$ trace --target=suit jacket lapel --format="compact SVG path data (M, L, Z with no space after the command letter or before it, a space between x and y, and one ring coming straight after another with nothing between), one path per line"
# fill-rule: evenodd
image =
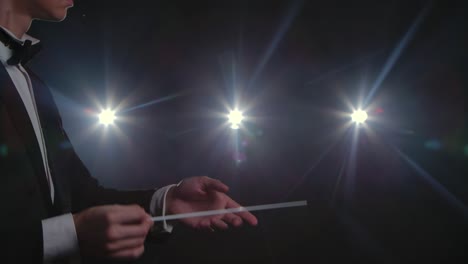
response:
M67 189L66 181L63 181L59 175L59 171L56 166L56 158L61 155L61 145L63 145L65 139L61 119L51 93L49 89L41 79L27 68L25 68L31 80L38 112L41 122L44 137L46 141L49 165L49 168L51 172L51 176L54 183L55 197L53 205L55 214L60 214L67 210L66 206L67 202L65 201Z
M31 122L23 102L17 90L8 73L4 67L0 65L0 97L8 110L8 112L17 131L19 136L21 137L23 141L38 181L43 198L47 206L50 213L52 209L52 204L49 187L48 185L42 158L38 142Z

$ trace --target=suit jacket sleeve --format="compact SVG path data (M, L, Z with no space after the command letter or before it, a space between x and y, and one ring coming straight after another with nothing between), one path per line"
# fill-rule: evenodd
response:
M8 226L3 226L0 228L2 249L1 248L2 256L2 263L40 263L43 257L42 225L40 219L30 219L26 221L21 221L23 225L12 223ZM2 225L7 223L2 221Z

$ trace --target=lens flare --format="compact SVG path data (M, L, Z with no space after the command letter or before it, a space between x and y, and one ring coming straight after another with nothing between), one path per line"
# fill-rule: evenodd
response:
M111 125L113 124L116 118L115 113L116 112L108 109L105 110L103 110L99 115L99 122L102 124L106 126Z
M351 116L352 121L358 124L364 123L367 120L368 116L367 112L363 110L355 110Z
M230 112L228 116L228 120L231 125L231 128L234 129L239 129L241 124L244 119L244 116L242 112L236 109L231 111Z

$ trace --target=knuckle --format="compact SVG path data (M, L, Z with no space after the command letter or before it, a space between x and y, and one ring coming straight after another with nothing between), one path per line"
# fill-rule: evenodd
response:
M147 221L146 222L146 223L150 229L154 224L154 222L151 217L148 217Z
M112 240L117 238L118 234L118 233L116 229L117 228L110 227L108 228L107 229L105 234L107 239Z
M146 235L149 231L150 232L152 225L148 225L150 224L144 226L144 232Z
M110 205L108 208L110 209L106 212L115 212L121 210L122 206L117 204L112 204L114 205Z
M150 218L147 220L147 224L150 229L154 224L153 220Z
M104 252L109 253L111 253L114 249L115 248L111 245L113 244L107 243L104 245Z
M108 224L113 223L113 222L115 218L113 214L111 213L106 213L104 216L104 221Z
M141 238L137 240L135 244L136 247L143 247L144 245L144 243L145 239L143 238Z
M147 232L148 234L149 228L147 225L143 225L140 230L141 230L141 234L142 236L146 236Z
M144 209L140 207L140 213L143 219L146 220L147 220L148 215Z
M133 250L131 254L134 259L135 257L135 259L139 257L143 254L144 250L144 247L142 246L138 248L134 250Z
M138 204L134 204L130 206L133 208L133 209L141 211L142 210L141 206L138 205Z
M145 215L146 213L144 209L140 206L138 205L134 205L133 207L136 213L140 214L141 215Z

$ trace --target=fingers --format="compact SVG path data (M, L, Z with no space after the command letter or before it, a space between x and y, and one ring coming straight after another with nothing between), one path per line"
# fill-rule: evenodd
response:
M108 242L106 244L104 249L109 257L117 259L137 259L144 253L144 242L147 234L154 223L146 212L140 207L136 205L130 206L117 206L115 211L108 215L108 219L112 224L107 230L106 234Z
M229 225L221 219L219 218L203 218L199 223L198 227L202 230L215 231L215 229L214 228L222 230L225 230L229 228Z
M199 228L201 229L205 229L212 230L211 226L211 222L209 218L203 218L199 223Z
M73 219L78 239L80 243L80 249L84 255L103 257L108 257L122 259L134 259L140 256L144 250L144 242L145 238L153 224L149 215L138 205L125 206L115 205L110 206L101 206L93 207L73 215Z
M229 187L221 182L222 181L217 180L207 177L203 177L203 185L205 189L205 191L218 191L224 193L226 193L229 189Z
M106 233L107 239L110 241L114 241L132 238L144 238L154 223L146 212L142 208L137 205L133 205L129 206L114 206L113 211L107 214L106 218L109 224Z
M255 226L258 224L258 220L257 219L254 215L247 211L243 211L235 214L240 217L245 221L251 225ZM241 207L240 205L231 199L229 198L227 198L227 208L237 208Z
M115 205L114 210L107 215L107 219L110 223L115 224L128 224L139 223L150 220L150 216L144 211L144 209L137 205L123 206L119 205Z
M240 217L234 214L230 213L226 214L225 214L222 219L227 223L235 227L237 227L241 226L243 221L242 220Z
M117 253L115 252L119 251L138 248L145 245L144 244L145 238L136 238L132 239L120 240L119 241L109 244L106 246L106 250L112 253Z
M146 237L146 236L148 232L151 227L152 226L145 222L138 225L116 225L109 227L106 233L107 239L110 241L115 241L125 239Z
M211 225L219 229L224 230L225 230L229 228L228 224L227 224L222 220L218 218L213 218L215 219L211 219Z

